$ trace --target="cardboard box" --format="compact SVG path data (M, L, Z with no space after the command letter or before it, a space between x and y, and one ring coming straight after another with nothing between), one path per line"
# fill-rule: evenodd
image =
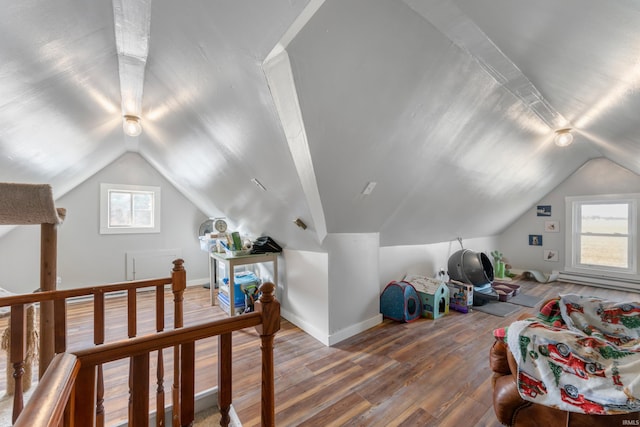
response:
M450 309L464 313L468 313L473 305L473 285L453 280L451 280L446 284L449 288L450 300Z

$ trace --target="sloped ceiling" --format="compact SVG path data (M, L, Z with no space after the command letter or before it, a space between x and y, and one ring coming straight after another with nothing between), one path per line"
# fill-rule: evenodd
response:
M141 103L143 134L134 138L123 135L121 81L115 33L114 4L76 0L3 2L0 26L0 182L50 182L59 197L129 150L138 152L209 216L226 216L233 227L255 234L269 234L289 248L320 250L325 233L380 233L381 245L429 243L497 234L588 160L603 156L640 174L638 128L640 60L640 7L637 2L488 0L484 1L310 0L150 2L150 29ZM286 54L292 86L280 105L273 100L280 90L270 78L265 59L276 50ZM292 145L282 107L297 111L302 125L298 146ZM574 127L575 143L563 149L553 145L553 130L566 126ZM305 232L292 223L298 217L310 226ZM369 182L377 183L371 195L361 194ZM309 163L300 162L298 148L309 156ZM261 191L251 180L256 177L268 191ZM120 8L136 2L114 0Z

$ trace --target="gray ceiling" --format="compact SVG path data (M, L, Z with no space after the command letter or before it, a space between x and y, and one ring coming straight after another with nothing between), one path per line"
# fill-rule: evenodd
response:
M269 234L290 248L318 250L326 233L380 233L381 245L416 244L492 235L500 232L589 159L604 156L640 175L637 113L640 109L640 3L636 1L531 0L439 1L398 0L142 1L87 2L82 0L3 2L0 29L0 182L50 182L59 197L128 151L137 151L207 215L228 217L232 225L255 234ZM123 96L126 81L115 29L132 14L145 17L138 9L149 8L148 52L139 85L143 131L139 137L127 137L122 132ZM285 50L290 87L275 85L264 59L278 46ZM574 145L561 149L552 143L554 129L574 126ZM300 128L287 123L285 109L299 118ZM310 226L305 232L296 227L292 221L299 216ZM369 182L377 183L371 195L360 194ZM256 177L268 191L260 191L250 180Z

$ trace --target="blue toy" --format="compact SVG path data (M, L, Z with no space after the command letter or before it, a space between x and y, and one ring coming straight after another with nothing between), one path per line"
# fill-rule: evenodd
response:
M419 319L422 313L422 305L415 288L409 283L401 281L400 282L392 281L384 289L380 297L380 311L384 317L398 321L409 322Z

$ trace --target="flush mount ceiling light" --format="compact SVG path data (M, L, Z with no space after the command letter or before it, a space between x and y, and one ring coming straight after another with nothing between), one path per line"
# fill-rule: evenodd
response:
M125 134L134 137L140 135L142 130L140 118L136 116L130 115L125 115L124 118L123 127Z
M573 142L573 136L571 132L573 130L570 128L566 128L564 129L560 129L555 131L554 141L557 146L561 147L565 147L569 145Z

